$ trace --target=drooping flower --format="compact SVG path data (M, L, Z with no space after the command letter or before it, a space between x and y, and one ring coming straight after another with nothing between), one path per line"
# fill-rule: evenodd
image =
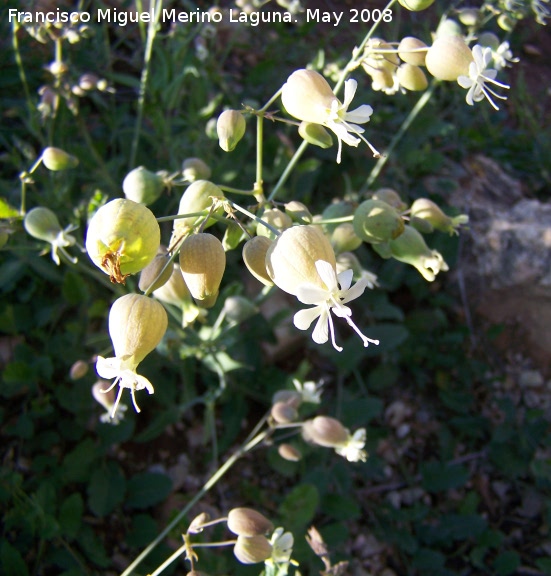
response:
M301 396L301 401L305 403L312 403L317 404L321 403L321 398L322 390L323 383L321 382L307 381L303 383L298 379L294 378L293 383L297 391Z
M486 98L495 110L500 110L491 97L505 100L506 96L500 95L487 85L492 84L504 89L509 89L509 86L496 80L497 70L488 68L488 66L492 60L492 49L489 47L483 47L477 44L472 49L472 53L474 61L470 63L468 76L460 75L457 79L458 84L463 88L468 89L466 100L469 105L473 105L474 103Z
M331 313L343 318L360 335L366 347L370 343L378 344L377 340L372 340L363 335L351 318L351 310L345 304L358 297L363 293L368 283L368 278L362 278L352 287L353 270L347 270L337 275L335 254L327 237L315 226L295 226L284 231L270 247L266 255L266 269L274 284L286 292L296 296L303 304L313 304L314 308L298 311L294 317L294 325L301 330L306 330L317 319L312 338L317 343L325 343L331 337L332 344L338 352L343 350L335 342L334 326Z
M303 304L314 304L313 308L302 310L296 313L294 317L294 324L298 329L307 330L315 319L318 319L312 335L313 340L317 343L325 343L331 337L332 344L337 351L342 351L342 347L336 345L333 322L331 312L345 320L361 338L366 348L370 343L379 344L378 340L368 339L358 328L351 318L352 313L349 307L343 305L362 295L368 283L367 279L361 279L351 288L353 270L347 270L337 275L334 267L327 262L318 259L315 264L319 275L326 287L325 289L311 283L302 284L297 289L297 297Z
M114 382L103 393L109 393L115 386L119 385L119 390L111 411L111 418L115 417L124 388L130 389L133 404L136 412L140 412L135 397L135 391L146 389L150 395L155 391L149 379L136 373L137 366L159 343L165 334L168 322L166 313L162 305L154 299L136 294L128 294L114 301L109 314L109 331L116 356L109 358L98 356L96 366L96 371L100 377L110 380L114 378Z
M357 81L353 79L347 80L344 85L344 103L340 102L323 76L317 72L312 70L301 69L294 72L283 86L281 96L284 107L290 115L302 121L321 125L327 127L337 136L338 142L337 163L341 162L342 142L357 147L362 139L372 150L374 157L380 156L377 150L361 135L365 129L357 124L363 124L369 121L373 111L372 107L364 104L351 111L347 111L357 90Z
M298 565L298 563L291 558L292 551L294 543L294 538L292 532L285 532L283 527L277 527L270 538L270 543L272 546L272 552L271 557L266 560L264 564L271 565L275 565L281 568L280 574L287 574L287 569L289 564Z
M318 416L310 420L305 421L302 428L302 435L305 440L319 446L333 448L336 453L344 457L350 462L365 461L368 456L364 449L366 438L366 432L364 428L359 429L351 436L349 430L342 425L340 421L334 418L326 416Z
M366 440L366 429L361 428L356 430L353 435L348 434L346 442L339 446L335 447L335 452L345 458L350 462L355 462L360 461L365 462L367 458L367 454L364 448Z
M95 400L104 407L105 411L100 417L100 422L115 425L119 424L122 419L123 421L127 407L124 403L119 403L115 414L112 415L113 408L116 400L115 394L112 388L107 381L99 379L92 387L92 394Z

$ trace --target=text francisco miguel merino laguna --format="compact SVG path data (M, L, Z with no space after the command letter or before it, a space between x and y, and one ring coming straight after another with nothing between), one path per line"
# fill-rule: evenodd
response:
M115 8L98 9L94 12L71 12L58 9L46 12L40 11L21 11L10 7L8 11L9 22L15 21L25 24L52 24L56 22L67 23L85 23L93 21L112 23L121 26L125 26L129 23L135 23L142 22L146 23L154 21L155 17L153 11L128 11ZM160 15L160 22L199 23L219 23L224 22L244 23L255 26L261 23L294 22L293 17L290 12L263 12L263 11L248 13L233 9L225 12L215 9L203 11L198 8L194 11L181 11L165 8Z

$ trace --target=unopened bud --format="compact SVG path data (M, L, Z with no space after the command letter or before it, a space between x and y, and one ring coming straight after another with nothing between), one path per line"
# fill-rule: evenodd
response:
M270 414L274 421L279 424L286 424L294 422L298 419L298 413L296 409L292 404L280 401L273 404Z
M316 444L323 447L334 447L344 444L348 438L348 432L340 422L334 418L325 416L318 416L313 419L306 421L303 426L302 433L305 440Z
M455 36L443 36L437 38L427 52L425 63L427 68L431 75L440 80L449 81L455 81L460 76L464 75L468 76L470 63L474 61L472 53L462 37L453 35Z
M291 227L293 222L290 216L277 208L273 208L264 211L261 216L261 219L269 225L279 231L285 230ZM276 236L274 232L265 226L261 222L257 222L256 232L258 236L264 236L274 240Z
M361 203L358 207L355 213L353 223L354 229L357 235L363 240L372 244L376 243L385 242L398 237L403 232L404 226L404 222L400 214L391 206L385 202L373 199L369 199Z
M81 75L79 79L78 84L81 89L85 91L90 91L96 89L99 79L95 74L89 73Z
M59 148L53 147L46 147L41 154L42 161L46 168L53 171L59 171L74 168L79 164L78 158L70 154Z
M421 11L426 9L432 5L435 0L399 0L400 5L407 9L411 11Z
M89 369L89 364L82 360L78 360L70 367L70 378L74 381L83 378L87 373Z
M235 110L226 110L219 115L217 122L217 133L220 147L227 152L231 152L242 138L244 136L246 128L246 122L242 113Z
M210 208L213 203L213 198L225 198L222 190L212 182L205 180L195 180L184 192L179 203L178 214L187 214L201 212ZM174 220L173 230L176 237L180 237L184 235L205 219L205 216L189 216L191 217L179 218ZM211 226L217 221L211 217L206 223L204 228Z
M255 236L245 243L242 254L246 266L251 274L259 281L268 286L272 286L273 283L266 269L266 254L273 242L269 238L262 236Z
M161 253L156 255L154 259L141 271L138 286L141 291L145 292L149 289L151 292L160 288L168 282L173 272L173 263L168 264L169 256L165 253Z
M353 224L348 222L338 225L332 232L330 239L331 244L337 254L343 252L352 251L358 248L362 243L362 239L355 233Z
M208 180L211 175L211 169L201 158L192 157L184 160L182 164L182 174L185 179L190 182L193 182L197 180Z
M318 124L302 121L298 129L299 135L308 143L325 149L331 147L333 144L333 140L329 132L322 126Z
M181 245L180 254L180 266L184 280L198 306L205 308L209 308L213 306L218 296L219 288L225 270L226 256L223 247L219 239L209 233L199 233L187 237Z
M440 22L436 30L435 34L435 38L438 38L448 36L462 36L462 29L460 24L456 21L448 18Z
M293 200L284 205L286 214L288 214L294 222L297 222L301 224L309 224L313 221L313 217L306 205L301 202Z
M52 242L58 235L62 229L55 213L46 207L35 207L26 214L24 221L24 226L29 235L37 239Z
M278 452L280 456L284 459L288 461L294 462L298 461L302 459L302 454L297 448L292 445L287 443L284 443L278 446Z
M302 396L298 391L294 390L279 390L273 395L272 399L272 403L275 404L279 402L283 402L291 405L296 408L302 403Z
M354 215L355 210L355 206L352 202L341 200L343 201L333 202L322 211L322 219L327 220L338 219ZM329 223L323 225L328 232L332 232L339 225L338 221L337 223Z
M401 86L407 90L414 91L421 91L426 89L428 85L428 81L424 72L420 67L406 63L403 63L397 70L397 77Z
M451 234L457 233L457 229L460 225L468 223L468 215L462 215L455 217L450 217L445 214L436 203L429 199L425 198L419 198L412 203L411 210L412 224L421 220L430 224L432 228ZM422 228L420 231L423 232Z
M423 41L415 37L407 36L402 39L398 47L398 55L403 62L418 66L423 66L425 63L425 58L428 47Z
M164 187L163 177L148 170L145 167L141 166L129 172L125 177L122 184L123 191L126 198L135 202L147 205L151 204L160 197Z
M391 188L384 187L377 190L372 196L373 199L378 200L385 202L394 208L399 212L403 212L407 208L407 204L403 201L401 197L397 191Z
M465 26L470 27L476 26L480 18L480 11L476 8L461 8L458 13L458 18L461 23Z
M230 531L239 536L244 536L249 537L266 534L273 529L273 525L265 516L253 509L244 507L240 507L229 510L227 524Z
M263 562L272 556L272 546L265 536L251 536L253 537L238 536L237 541L234 547L234 554L239 562L243 564L253 564Z

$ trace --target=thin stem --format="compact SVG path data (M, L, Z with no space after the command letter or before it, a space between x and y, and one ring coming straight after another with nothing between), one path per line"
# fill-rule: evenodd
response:
M263 220L259 217L249 211L235 203L229 200L226 200L226 203L236 210L246 215L253 220L263 225L277 236L279 236L281 232Z
M256 199L260 203L264 201L263 188L263 178L262 180L263 172L263 123L264 119L262 114L257 115L257 127L256 150L256 180L254 184L254 195Z
M32 101L23 63L21 56L17 34L20 26L16 18L12 23L12 45L20 79L24 89L25 97L30 118L31 118L31 124L35 124L32 121L34 117L35 107Z
M165 528L124 571L120 576L129 576L134 570L150 553L181 521L190 510L224 475L243 455L262 442L272 431L268 429L257 435L249 441L243 444L209 479L200 490ZM151 575L161 573L158 570Z
M226 192L228 192L242 195L246 195L251 196L255 194L255 190L246 190L235 188L220 184L216 184L217 187Z
M361 191L362 192L370 188L370 187L377 178L385 165L387 160L412 123L424 107L429 101L433 94L438 81L434 79L429 87L423 94L408 115L392 139L384 155L381 156L371 171Z
M289 163L280 177L269 196L267 201L272 201L283 186L300 158L308 146L308 141L304 140L299 147L295 152Z
M266 112L269 107L272 103L276 101L279 97L282 91L282 88L280 88L268 101L258 112L262 113Z
M135 163L140 135L144 109L146 92L149 75L153 46L157 31L159 19L161 14L162 6L162 0L152 0L149 14L153 13L154 17L150 21L148 27L146 44L144 56L144 63L141 76L138 103L138 108L136 121L132 143L130 156L129 169L133 168Z

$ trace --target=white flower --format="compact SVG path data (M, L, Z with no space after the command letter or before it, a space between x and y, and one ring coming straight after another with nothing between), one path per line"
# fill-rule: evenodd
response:
M56 265L60 266L60 258L58 252L61 252L68 260L74 264L78 262L77 258L71 256L64 248L76 245L76 238L69 233L78 227L71 225L60 231L57 235L51 242L52 247L51 250L51 256Z
M293 379L293 383L298 392L301 396L301 401L305 403L312 403L317 404L321 403L321 389L323 385L321 382L317 383L309 381L302 383L297 379Z
M509 89L509 86L494 79L497 75L497 70L487 68L492 59L492 49L489 47L483 47L477 44L472 49L472 53L474 61L469 64L469 76L460 75L457 79L457 81L461 87L468 89L466 100L469 105L473 105L474 103L486 98L495 110L499 110L499 108L492 99L492 96L503 100L507 98L497 93L491 88L486 85L490 83L505 89Z
M352 111L348 110L357 88L357 81L353 79L347 80L344 85L344 103L340 102L325 79L317 71L301 69L294 72L283 86L281 96L284 107L290 115L300 120L325 126L334 132L338 140L338 146L337 163L341 162L342 142L356 148L362 139L371 149L375 158L380 156L376 149L361 135L365 129L358 125L368 122L373 112L372 107L364 104Z
M279 526L273 533L270 539L270 542L272 546L272 553L271 558L266 562L272 562L278 564L284 564L295 563L291 559L292 550L294 543L294 538L292 532L284 532L283 528Z
M314 263L318 274L326 288L322 288L318 285L308 282L299 285L296 290L297 299L305 304L314 304L314 308L298 311L294 317L294 325L301 330L307 330L315 319L318 319L312 335L313 340L319 344L327 342L330 333L333 346L338 351L342 351L342 347L338 346L335 341L334 327L331 312L337 316L345 319L350 326L355 330L362 339L366 348L370 343L379 344L378 340L372 340L363 335L351 318L351 310L345 304L357 298L362 295L367 284L367 279L363 278L351 287L353 271L347 270L337 275L334 267L326 261L318 260Z
M366 430L362 428L356 431L353 435L349 435L347 441L342 445L334 449L336 453L346 458L350 462L355 462L360 461L365 462L367 458L367 453L363 450L366 440Z
M127 407L125 404L119 403L116 413L112 415L112 410L115 403L115 395L112 390L113 386L109 387L109 383L104 380L98 380L92 387L93 398L105 408L106 412L100 416L100 421L103 423L108 423L114 425L118 424L124 417Z
M124 388L130 389L133 405L137 413L141 412L135 400L135 391L146 389L149 394L154 394L154 387L148 379L136 373L137 363L134 356L128 355L120 357L105 358L100 356L97 357L96 370L99 376L108 380L115 378L115 380L107 390L101 390L102 393L108 393L117 385L120 387L115 401L112 406L110 414L111 418L115 417Z
M508 42L503 42L496 48L498 49L492 51L493 63L496 70L498 71L510 65L509 63L515 63L519 62L519 58L514 58Z

